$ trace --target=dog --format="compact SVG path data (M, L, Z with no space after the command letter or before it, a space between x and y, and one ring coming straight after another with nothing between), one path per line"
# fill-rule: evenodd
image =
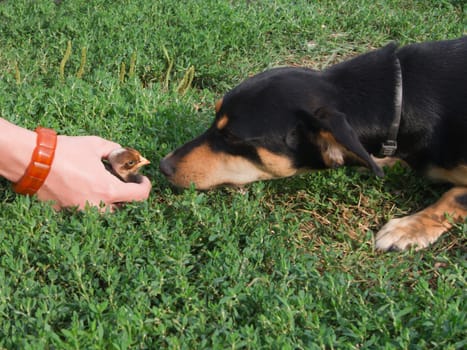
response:
M364 165L378 176L383 176L382 165L395 157L401 159L418 173L435 180L452 183L453 187L442 195L437 202L415 214L390 220L376 235L375 244L379 250L405 250L412 246L419 250L434 242L456 222L462 222L467 216L467 36L456 39L413 44L401 47L393 43L334 65L321 71L298 67L281 67L268 70L249 78L226 94L215 104L216 118L207 131L169 154L160 161L160 170L173 185L186 188L192 184L198 189L204 190L223 185L242 185L255 181L287 177L307 171L351 165Z

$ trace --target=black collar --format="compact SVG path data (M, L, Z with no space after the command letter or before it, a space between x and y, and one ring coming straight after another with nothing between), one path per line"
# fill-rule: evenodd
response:
M397 57L395 62L396 68L396 78L394 104L394 117L391 125L389 129L388 136L386 141L382 143L381 151L380 152L382 156L394 156L397 150L397 138L399 130L401 118L402 100L403 91L402 74L401 69L400 62Z

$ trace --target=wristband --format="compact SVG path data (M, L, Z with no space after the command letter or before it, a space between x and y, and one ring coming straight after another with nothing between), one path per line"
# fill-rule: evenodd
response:
M55 131L51 129L41 127L37 127L35 131L37 135L36 147L33 152L30 163L21 179L12 186L14 191L20 194L31 195L35 194L44 183L50 171L54 156L57 140L57 135Z

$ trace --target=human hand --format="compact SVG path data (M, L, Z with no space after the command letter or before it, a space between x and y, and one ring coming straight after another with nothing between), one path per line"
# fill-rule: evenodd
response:
M53 206L57 209L75 206L82 210L86 205L101 206L103 210L109 209L113 210L117 203L144 200L148 198L151 187L148 177L142 176L141 183L127 183L123 182L106 170L102 160L107 157L112 150L121 147L117 143L111 142L96 136L58 136L54 160L49 175L37 193L39 200L50 200L55 202Z

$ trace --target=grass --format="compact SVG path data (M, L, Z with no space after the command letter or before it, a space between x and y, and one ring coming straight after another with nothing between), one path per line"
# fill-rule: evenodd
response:
M458 349L466 347L466 223L459 225L428 250L386 254L373 251L374 234L389 218L414 212L434 201L446 188L432 185L401 168L391 169L382 180L349 168L251 185L242 191L227 189L209 192L174 192L156 168L160 158L207 127L213 118L213 101L247 76L276 65L299 64L320 68L394 40L402 43L458 37L467 31L462 1L361 0L355 1L234 1L0 1L0 116L30 129L41 124L71 135L96 134L138 149L154 163L145 172L153 180L153 193L147 202L129 204L113 215L101 215L92 209L82 212L54 212L48 204L14 194L6 181L0 179L0 348L43 349L200 349L355 349L359 348ZM182 94L177 89L191 67L195 69L194 80ZM69 58L63 62L69 41L72 45Z

